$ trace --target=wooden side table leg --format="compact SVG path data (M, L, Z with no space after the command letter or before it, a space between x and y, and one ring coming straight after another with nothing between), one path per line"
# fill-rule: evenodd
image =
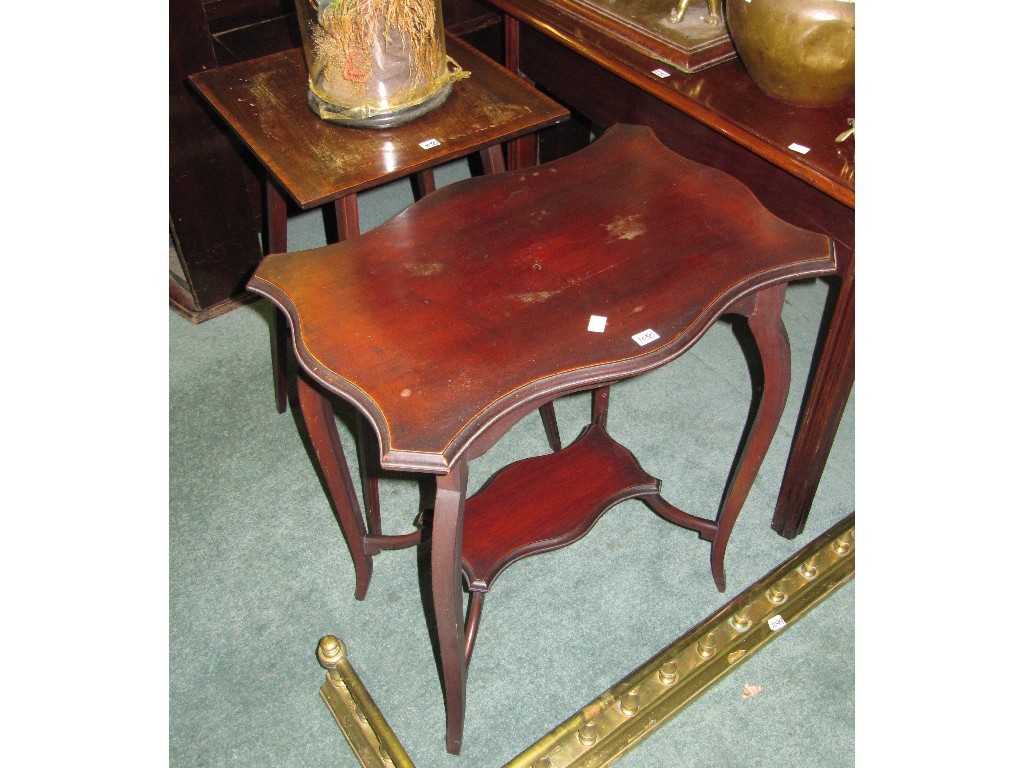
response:
M328 397L300 371L298 378L298 390L301 413L313 446L317 462L328 487L328 492L351 554L356 574L355 598L361 600L365 597L372 574L372 558L364 552L365 529L351 477L337 430L333 409Z
M465 627L465 662L468 669L476 639L477 631L487 591L470 591L469 596L469 602Z
M826 340L812 374L793 440L771 527L781 536L792 539L802 532L833 442L853 385L855 369L854 319L855 313L855 269L853 252L842 252L840 256L848 254L848 259L840 259L840 285L838 298L826 330Z
M539 407L543 425L549 444L553 451L559 451L562 447L556 415L553 402L549 402Z
M356 436L359 455L358 455L366 518L366 524L369 535L374 536L382 535L379 492L379 463L376 443L373 432L364 418L359 417Z
M783 284L759 292L754 301L754 309L747 319L762 361L764 384L753 425L742 447L739 460L731 477L725 494L711 553L711 567L714 580L719 591L725 591L724 557L730 534L776 431L784 409L789 389L791 374L791 359L788 338L781 315L787 285Z
M287 406L287 386L288 382L287 369L287 352L289 340L288 323L281 311L275 308L273 319L273 326L271 340L271 351L276 408L279 413L285 413Z
M607 419L609 407L610 391L610 385L605 385L592 391L592 424L599 425L603 428L607 426Z
M504 21L505 47L505 64L506 68L533 86L533 81L523 75L521 68L520 43L521 22L510 14L505 14ZM519 170L536 165L538 148L536 134L532 133L512 140L508 144L508 170Z
M458 754L461 748L464 722L466 682L466 649L464 631L461 561L463 518L467 484L467 462L463 459L456 462L447 475L438 476L431 539L431 583L442 671L447 721L446 748L449 753Z
M264 254L287 252L287 205L284 197L272 180L268 177L265 183L265 215ZM276 406L279 413L284 413L287 406L287 348L289 337L287 321L281 311L275 307L273 312L271 340L271 354Z
M358 205L357 195L353 193L341 197L334 201L333 205L337 228L338 241L343 241L353 237L357 237L360 233Z
M413 175L413 184L414 200L418 201L427 195L435 191L436 187L433 170L429 169L418 172Z
M501 145L491 145L480 152L481 160L485 174L490 174L503 173L506 169L506 167Z

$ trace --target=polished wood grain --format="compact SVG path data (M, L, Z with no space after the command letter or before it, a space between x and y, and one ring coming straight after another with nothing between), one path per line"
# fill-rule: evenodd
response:
M379 433L384 468L442 473L494 421L549 400L551 395L648 369L682 353L727 305L749 291L777 282L833 272L834 262L828 238L791 227L764 210L746 188L715 170L686 161L654 140L648 129L620 126L582 152L524 172L482 178L445 187L360 239L302 253L268 255L248 285L268 297L290 316L298 360L325 387L354 401ZM660 335L657 341L641 348L631 336L651 328ZM609 318L604 334L586 331L591 314Z
M266 167L272 178L303 210L454 160L564 120L569 114L565 108L520 81L490 59L452 35L446 35L446 51L471 76L455 83L451 94L441 107L414 121L389 129L359 129L330 123L315 116L306 103L308 73L300 48L193 75L190 80ZM439 146L424 148L421 143L436 139Z
M631 452L612 440L602 425L592 425L572 445L553 454L528 458L508 466L495 476L467 502L462 555L464 571L470 590L487 590L506 567L527 556L564 547L582 538L608 509L623 500L659 493L659 482L642 469ZM536 487L537 477L543 477L544 489Z

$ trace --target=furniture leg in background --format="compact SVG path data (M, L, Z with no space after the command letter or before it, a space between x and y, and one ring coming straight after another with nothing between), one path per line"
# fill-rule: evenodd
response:
M782 536L791 539L802 533L835 436L853 385L855 369L854 360L854 313L855 269L853 251L839 261L841 280L835 306L823 329L825 341L810 380L792 444L771 527Z

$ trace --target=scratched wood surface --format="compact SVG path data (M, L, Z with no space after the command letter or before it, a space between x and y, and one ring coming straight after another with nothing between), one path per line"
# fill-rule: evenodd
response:
M793 227L766 211L747 188L720 171L688 161L662 146L647 127L619 125L578 153L528 170L471 179L442 188L361 238L301 253L271 254L260 266L248 287L271 298L288 316L297 333L296 354L316 380L355 403L370 418L381 437L384 467L438 472L494 422L549 397L599 380L614 380L661 364L690 346L731 301L755 289L799 277L832 273L835 267L829 238ZM608 318L604 332L588 331L591 315ZM632 337L650 329L659 337L643 346Z
M304 209L321 205L343 194L357 192L481 150L497 142L521 136L566 119L569 111L457 38L447 34L446 51L470 76L454 83L452 93L440 107L417 120L389 129L359 129L330 123L317 117L307 105L308 75L300 48L191 75L190 81L256 155L281 186ZM440 143L435 147L420 145L432 139Z

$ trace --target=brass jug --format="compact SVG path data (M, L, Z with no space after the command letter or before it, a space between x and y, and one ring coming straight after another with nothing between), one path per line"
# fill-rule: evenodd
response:
M855 34L854 29L854 0L726 0L726 20L737 54L756 84L768 95L794 105L809 107L826 106L843 100L854 93Z

